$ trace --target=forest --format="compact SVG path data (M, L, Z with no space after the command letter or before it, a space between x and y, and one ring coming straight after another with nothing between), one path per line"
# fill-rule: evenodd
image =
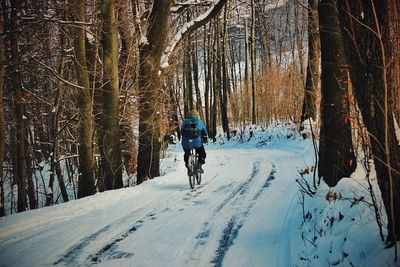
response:
M311 134L304 133L302 137L313 139L315 149L314 184L303 184L303 189L310 194L322 181L333 189L343 177L348 177L355 171L357 162L362 162L377 180L388 219L387 246L393 246L400 238L400 141L396 134L400 121L400 5L397 0L368 1L358 0L108 0L2 0L0 19L0 216L31 210L93 195L99 192L134 186L160 176L160 162L169 144L179 142L181 136L179 125L193 108L197 109L208 130L210 143L221 137L243 136L248 127L266 127L274 122L294 122L301 133L305 127L311 127Z

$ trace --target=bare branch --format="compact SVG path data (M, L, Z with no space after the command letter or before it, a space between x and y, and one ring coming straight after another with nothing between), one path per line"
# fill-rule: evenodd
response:
M57 73L54 69L49 66L48 66L42 62L38 61L37 61L40 65L51 72L56 78L65 83L73 87L80 89L84 89L85 88L81 86L73 83L67 80L66 80Z
M165 68L168 67L169 61L171 56L180 42L190 35L193 32L207 23L218 14L228 0L217 0L205 13L195 19L191 21L186 23L177 34L176 34L171 43L165 50L161 60L161 68Z

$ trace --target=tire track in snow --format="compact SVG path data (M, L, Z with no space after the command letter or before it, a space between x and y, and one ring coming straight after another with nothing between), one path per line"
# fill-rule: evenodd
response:
M118 244L131 234L136 231L143 225L144 221L140 220L138 220L126 231L115 238L109 243L107 244L100 250L94 255L90 255L87 259L90 263L97 263L101 262L106 259L128 258L134 255L134 253L121 251L117 250L118 248ZM154 218L153 213L148 216L152 219Z
M67 266L74 266L79 265L80 259L86 248L91 244L99 240L100 236L105 236L109 241L100 250L87 256L85 265L89 265L100 262L107 259L111 259L131 257L135 254L131 252L117 251L119 243L142 227L146 221L154 220L157 219L157 214L161 212L168 211L169 203L176 200L181 199L184 194L178 194L172 199L168 201L162 206L158 206L156 201L155 203L156 207L151 211L140 216L137 215L138 210L134 210L129 212L122 217L107 225L94 233L83 238L76 244L70 248L61 256L59 260L55 261L54 265L62 263ZM123 231L116 235L113 233L111 238L107 238L107 232L118 227L122 227ZM138 218L133 224L125 223L128 221L132 221L134 217Z
M192 250L189 254L189 259L193 259L197 258L193 256L199 248L201 246L205 245L210 235L211 227L212 227L209 222L213 221L218 214L225 206L231 202L235 202L239 197L244 195L249 185L254 179L257 175L260 170L260 163L261 162L257 161L253 163L253 168L250 174L250 178L243 182L238 185L239 186L234 187L235 183L234 181L226 185L226 184L212 191L217 194L220 190L231 191L231 192L213 211L208 219L208 222L205 222L202 229L196 236L198 240Z
M223 202L216 208L214 212L214 216L226 206L231 200L236 201L236 199L240 197L239 196L243 195L247 192L249 185L254 179L256 177L260 170L260 163L261 162L257 161L253 163L253 167L252 172L249 179L237 186L235 190L233 190ZM235 184L232 181L231 185Z
M275 178L276 171L276 167L273 163L269 176L261 188L257 192L252 199L253 201L248 205L247 205L242 213L238 215L233 215L229 220L225 228L224 229L221 237L219 243L215 256L211 262L217 267L223 266L222 265L223 260L230 247L234 244L234 240L236 239L241 228L244 224L248 216L248 215L258 199L265 190L270 187L271 183Z
M239 231L242 226L245 219L259 197L261 196L262 192L270 186L271 181L275 179L276 168L274 164L267 179L261 187L251 199L251 203L244 208L241 208L241 202L246 201L252 182L254 182L260 173L261 167L261 161L257 161L253 163L253 167L248 179L237 186L233 188L234 182L231 183L220 188L226 191L232 191L228 195L213 211L208 221L204 225L202 229L196 237L198 240L191 253L189 253L191 259L196 259L195 255L200 246L204 246L206 244L213 226L210 222L214 221L216 216L228 205L230 205L232 210L238 209L240 211L235 213L227 220L227 224L222 233L216 253L215 257L210 261L216 266L220 266L217 264L221 264L224 257L229 248L233 243L236 238ZM214 192L220 191L217 188Z
M113 259L124 258L128 258L134 256L134 252L127 252L118 250L119 243L138 230L144 225L146 221L153 220L157 219L157 214L170 210L169 206L171 205L170 203L181 199L192 202L194 205L198 202L192 199L196 197L202 193L202 188L207 185L208 182L198 185L195 189L194 189L184 193L185 194L178 194L172 199L168 201L163 205L156 208L141 219L136 221L129 229L122 233L114 237L111 242L110 242L105 245L93 255L89 255L87 259L87 265L99 263L106 260ZM181 211L180 209L177 211Z
M82 239L81 239L79 243L71 247L60 259L52 264L57 265L62 263L68 266L76 266L77 264L76 260L80 254L82 250L92 242L98 238L101 234L105 232L111 228L111 225L106 225L106 226L102 228L96 232Z

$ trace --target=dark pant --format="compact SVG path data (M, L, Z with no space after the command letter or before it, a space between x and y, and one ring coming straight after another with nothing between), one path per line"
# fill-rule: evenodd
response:
M204 147L205 146L202 146L198 148L195 148L197 154L199 158L199 163L203 164L205 163L206 153ZM190 150L183 150L185 151L184 156L185 165L187 165L190 154Z

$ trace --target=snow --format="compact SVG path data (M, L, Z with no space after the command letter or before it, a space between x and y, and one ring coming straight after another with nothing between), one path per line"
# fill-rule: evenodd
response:
M265 9L269 10L270 9L275 9L280 7L284 5L289 1L285 0L275 0L273 1L271 2L273 3L268 3L265 7Z
M161 68L164 69L168 67L169 67L169 61L172 53L174 52L175 48L181 40L183 35L197 22L203 21L205 19L212 13L215 7L221 0L215 0L207 11L190 21L183 25L180 29L175 35L172 39L169 46L166 48L162 56L161 61Z
M141 44L139 45L148 45L149 43L147 37L143 35L141 35L139 43Z
M362 166L349 178L342 179L334 190L343 197L333 201L325 200L326 193L333 190L322 183L313 197L304 196L304 206L297 182L300 172L314 163L311 139L303 140L294 125L280 123L267 128L253 126L254 136L249 141L249 132L235 136L229 141L221 138L214 144L205 145L208 155L201 184L191 191L187 178L180 144L170 147L161 163L163 175L137 186L99 193L93 196L53 206L11 215L0 219L0 266L39 266L52 265L71 266L96 264L102 266L328 266L394 266L394 249L384 249L372 208L366 204L370 201ZM365 201L353 201L362 196ZM308 181L312 177L311 173L305 176ZM376 190L376 181L372 181Z

